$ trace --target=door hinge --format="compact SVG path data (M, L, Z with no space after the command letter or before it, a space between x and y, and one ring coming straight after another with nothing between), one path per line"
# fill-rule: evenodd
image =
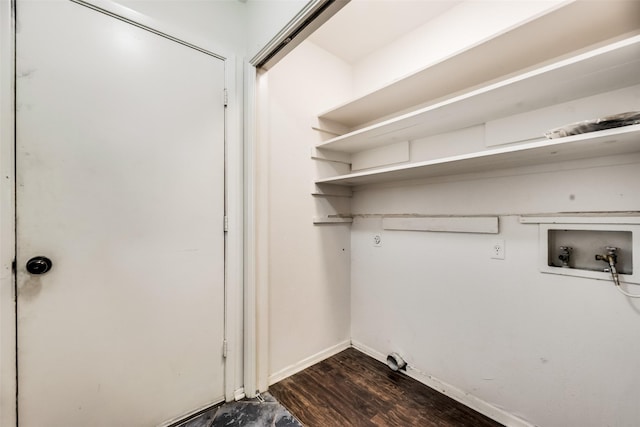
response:
M224 216L223 223L223 228L224 232L228 232L229 225L228 224L228 217L226 216Z
M227 107L228 105L228 92L226 88L225 87L223 94L223 101L224 107Z
M227 358L228 351L228 347L227 340L224 340L223 343L223 358Z

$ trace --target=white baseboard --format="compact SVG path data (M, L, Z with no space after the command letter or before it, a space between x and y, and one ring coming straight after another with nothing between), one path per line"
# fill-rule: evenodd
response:
M534 425L487 402L419 370L407 365L406 375L449 397L482 414L508 427L534 427ZM386 355L383 354L359 342L351 341L354 348L379 361L386 364Z
M306 358L299 362L289 366L269 376L268 381L270 385L274 384L315 364L351 347L351 340L346 340L311 356Z

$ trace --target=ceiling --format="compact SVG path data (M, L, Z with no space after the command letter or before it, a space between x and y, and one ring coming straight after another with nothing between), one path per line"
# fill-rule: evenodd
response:
M458 0L351 0L348 4L309 37L312 42L351 64L355 63L372 52L388 44L460 3Z

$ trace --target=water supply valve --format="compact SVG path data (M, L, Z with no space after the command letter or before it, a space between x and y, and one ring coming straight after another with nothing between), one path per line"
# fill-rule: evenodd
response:
M572 247L564 246L560 246L560 253L558 257L559 259L562 263L562 267L565 268L570 268L569 262L570 262Z
M599 261L603 261L609 264L611 271L615 271L615 266L617 263L617 253L620 248L609 246L605 247L606 253L605 255L597 254L595 255L595 259Z

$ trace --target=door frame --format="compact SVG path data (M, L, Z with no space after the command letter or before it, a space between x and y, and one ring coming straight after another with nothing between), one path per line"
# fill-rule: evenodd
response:
M230 401L245 396L242 385L243 365L242 343L243 339L243 269L244 234L243 127L242 68L238 68L236 57L224 47L201 39L169 24L156 20L108 0L66 0L99 10L181 43L210 52L223 61L225 70L225 84L228 102L225 111L225 212L228 226L225 236L225 296L225 319L224 332L227 349L224 372L225 400ZM15 276L13 265L16 253L15 198L15 18L16 0L0 0L0 426L17 426L16 312Z

